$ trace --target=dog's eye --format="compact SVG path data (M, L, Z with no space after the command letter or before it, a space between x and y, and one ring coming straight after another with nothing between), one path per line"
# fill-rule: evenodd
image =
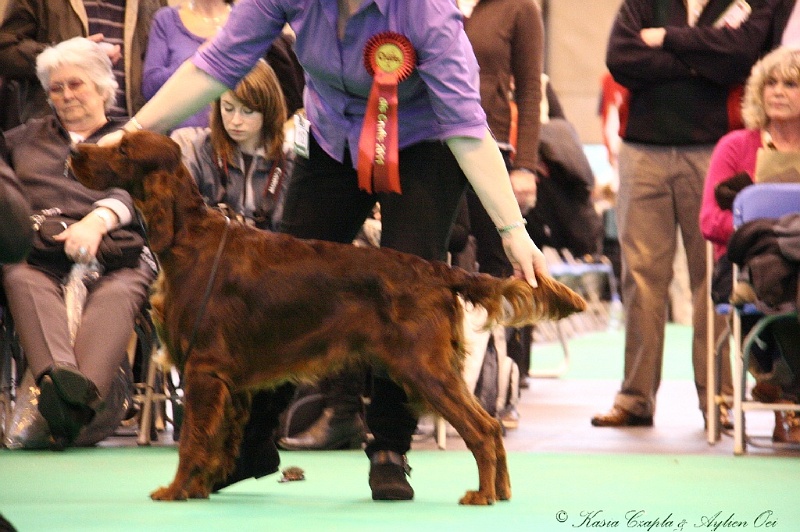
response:
M118 150L119 154L123 156L123 157L127 157L128 155L127 147L124 145L120 143Z

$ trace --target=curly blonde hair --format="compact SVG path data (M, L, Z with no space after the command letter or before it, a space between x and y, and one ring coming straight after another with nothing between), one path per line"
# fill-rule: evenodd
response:
M746 84L742 107L742 117L746 127L752 129L764 129L769 123L769 119L766 114L764 102L764 88L768 81L775 78L786 80L800 81L800 49L787 47L781 47L774 50L765 56L754 65Z

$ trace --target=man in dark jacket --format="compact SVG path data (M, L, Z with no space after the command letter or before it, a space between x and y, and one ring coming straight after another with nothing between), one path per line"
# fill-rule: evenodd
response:
M741 125L738 118L740 88L755 61L773 46L776 37L775 10L782 0L624 0L609 36L606 63L615 80L630 91L629 114L619 158L620 186L616 213L622 254L622 298L626 308L625 376L611 412L592 417L593 426L652 426L662 367L668 289L672 276L678 228L688 256L693 308L692 358L700 409L706 413L706 315L704 243L698 224L703 185L713 147L722 134ZM723 393L732 391L730 368L722 374Z
M21 186L12 170L6 162L6 146L2 134L0 134L0 264L22 261L30 248L32 228L30 218L31 211L30 206L22 191Z

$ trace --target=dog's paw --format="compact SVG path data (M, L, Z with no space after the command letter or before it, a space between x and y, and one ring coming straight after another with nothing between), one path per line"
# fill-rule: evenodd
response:
M467 491L465 495L460 499L459 504L464 505L482 505L482 506L495 504L495 499L479 491Z
M497 500L502 501L506 501L511 499L511 490L510 486L500 486L496 488L497 496Z
M171 485L167 487L162 487L154 491L150 495L150 499L157 501L183 501L187 500L187 493L183 490L175 488Z

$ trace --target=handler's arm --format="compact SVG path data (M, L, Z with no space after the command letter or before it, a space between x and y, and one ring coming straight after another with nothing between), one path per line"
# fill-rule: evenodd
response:
M485 208L501 234L504 248L516 272L536 286L535 274L546 274L547 269L544 256L531 239L523 224L524 220L513 192L505 165L496 143L487 128L484 138L454 137L447 139L448 145Z
M210 103L226 91L228 87L197 67L190 61L185 61L146 105L120 130L105 136L97 143L101 145L116 144L124 133L144 129L157 132L164 133Z

